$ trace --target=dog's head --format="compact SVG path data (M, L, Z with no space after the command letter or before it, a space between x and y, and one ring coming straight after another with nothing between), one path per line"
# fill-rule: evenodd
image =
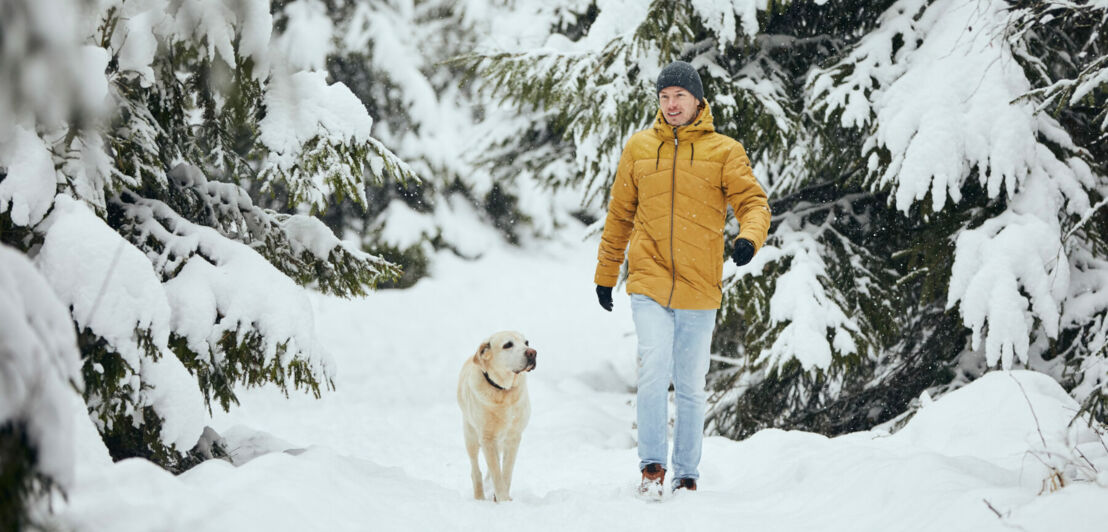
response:
M512 373L517 374L532 370L536 367L537 357L537 351L529 346L528 340L520 333L513 331L503 331L494 334L479 347L477 356L481 361L486 370L493 373Z

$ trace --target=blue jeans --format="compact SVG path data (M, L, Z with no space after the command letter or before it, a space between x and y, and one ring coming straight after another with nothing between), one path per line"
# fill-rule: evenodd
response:
M631 294L631 306L638 342L638 379L637 402L638 446L641 470L650 464L667 465L668 388L672 381L675 389L676 413L672 462L673 480L699 478L698 466L701 456L706 397L705 386L710 360L710 346L717 310L692 310L670 309L641 294Z

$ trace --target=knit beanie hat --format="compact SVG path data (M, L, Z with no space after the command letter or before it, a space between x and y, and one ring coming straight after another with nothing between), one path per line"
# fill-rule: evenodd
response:
M675 86L685 89L700 101L703 101L703 89L700 77L695 68L689 63L682 61L674 61L662 69L657 79L656 86L656 92L659 93L664 89L668 87Z

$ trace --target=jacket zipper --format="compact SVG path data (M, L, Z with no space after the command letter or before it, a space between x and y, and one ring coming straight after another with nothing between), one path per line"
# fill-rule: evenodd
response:
M666 305L667 309L671 306L676 287L676 279L677 275L676 268L676 258L674 252L675 205L676 195L676 175L677 155L679 144L677 133L677 127L673 127L674 143L674 152L671 179L671 201L670 234L669 241L670 247L671 269L672 279L670 296Z

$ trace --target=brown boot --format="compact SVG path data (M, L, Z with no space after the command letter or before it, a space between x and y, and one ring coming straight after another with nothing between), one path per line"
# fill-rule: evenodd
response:
M663 495L664 476L666 472L665 468L658 464L648 464L642 471L642 480L638 491L640 496L656 499L661 499Z
M696 491L697 489L697 483L695 479L687 478L677 479L673 489L675 492L679 490Z

